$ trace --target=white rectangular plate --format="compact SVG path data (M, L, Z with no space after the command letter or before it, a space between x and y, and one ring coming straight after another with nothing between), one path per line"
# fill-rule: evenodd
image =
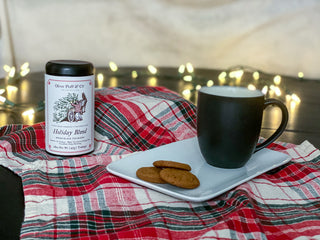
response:
M288 155L268 149L263 149L254 154L244 167L236 169L227 169L217 168L207 164L201 154L196 137L165 145L146 151L136 153L107 165L107 170L111 173L118 176L133 182L168 195L181 199L189 201L198 202L209 200L259 175L289 162L291 158ZM141 167L153 166L153 162L157 160L167 160L176 161L189 164L192 168L191 172L197 176L200 181L200 186L195 189L185 189L173 186L169 184L156 184L147 182L137 178L136 171Z

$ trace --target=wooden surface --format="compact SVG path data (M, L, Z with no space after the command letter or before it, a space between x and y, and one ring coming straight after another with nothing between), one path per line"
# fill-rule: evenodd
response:
M299 144L306 140L312 143L315 147L320 148L320 81L291 78L282 77L280 87L283 93L279 98L286 103L289 111L289 121L286 130L278 140L281 141ZM194 82L187 82L181 79L176 69L172 68L164 68L158 69L158 73L154 76L148 73L146 68L139 68L121 68L116 73L112 72L106 68L96 68L96 75L100 73L104 75L104 81L96 81L96 88L130 85L143 86L164 86L172 90L182 94L185 89L192 89L199 83L203 85L210 79L213 80L215 85L227 84L218 81L218 77L221 71L204 69L196 69L194 73ZM18 88L9 89L1 95L17 105L11 109L0 107L0 126L8 124L25 124L30 125L35 123L44 121L44 110L35 113L33 117L24 117L20 114L25 110L31 107L35 107L44 100L44 72L32 73L18 80L13 84ZM3 237L7 239L19 236L20 226L23 216L23 199L21 179L11 172L4 168L0 167L0 211L1 215L0 220L0 238ZM267 137L273 133L278 126L280 121L279 116L280 111L275 108L267 108L264 115L261 136ZM252 72L244 73L243 79L236 83L233 81L227 83L228 85L233 84L245 86L253 82L260 90L265 84L264 80L260 80L255 83L252 79ZM289 94L296 93L302 101L294 106L285 100L285 92ZM196 92L184 95L189 100L196 103ZM131 77L132 70L136 70L139 77L135 79ZM7 85L7 80L0 78L0 85ZM274 74L269 76L264 76L264 79L273 79Z

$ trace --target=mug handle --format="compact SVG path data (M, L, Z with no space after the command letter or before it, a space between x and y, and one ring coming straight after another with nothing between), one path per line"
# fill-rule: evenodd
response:
M275 105L281 109L282 114L282 118L281 123L277 130L267 139L263 142L261 144L257 145L254 152L256 152L266 147L276 140L283 132L285 129L288 122L289 115L286 106L280 101L276 99L266 99L264 104L264 108L265 110L267 106L271 105Z

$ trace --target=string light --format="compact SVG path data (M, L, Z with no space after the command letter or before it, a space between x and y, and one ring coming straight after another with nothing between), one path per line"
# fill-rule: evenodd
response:
M36 107L27 109L28 110L23 111L21 115L24 117L28 117L29 120L32 120L34 116L34 114L38 112L43 111L45 107L45 103L44 101L40 101Z
M98 88L101 88L103 86L104 78L103 74L102 73L98 73L100 74L97 74L97 78Z
M194 71L193 65L192 65L189 61L186 65L187 72L189 73L193 73Z
M134 79L138 78L138 75L137 71L132 71L131 73L131 77Z
M262 92L265 96L268 92L268 86L265 85L262 89Z
M180 65L178 69L178 71L181 75L182 74L185 72L185 65Z
M111 77L109 80L109 86L112 87L117 87L118 85L118 79L115 77Z
M276 75L273 80L274 84L279 85L281 82L281 76L280 75Z
M4 65L3 68L5 72L9 73L11 69L12 68L8 65Z
M286 96L286 101L291 101L291 96L292 95L288 94Z
M304 73L303 72L299 72L298 75L299 78L304 78Z
M30 72L29 64L30 63L26 62L20 67L20 76L24 77L25 76Z
M274 89L275 93L277 96L281 96L282 93L281 92L280 88L276 86Z
M29 69L29 62L26 62L22 64L20 68L20 70L24 70Z
M15 84L17 84L21 79L23 77L27 76L30 72L30 66L29 62L24 62L20 67L18 71L16 67L7 65L7 64L3 66L4 71L7 73L7 77L9 85L5 86L7 93L8 98L9 97L16 93L19 89ZM9 110L18 109L24 108L25 104L24 103L20 104L16 104L5 97L4 96L0 96L0 100L4 105L0 106L3 108ZM22 112L23 116L33 116L35 112L43 111L44 107L44 101L42 101L38 103L38 104L35 108L31 108L26 111ZM22 82L20 86L20 91L24 92L23 87L24 87L23 82ZM0 89L0 95L4 93L5 89Z
M190 98L192 93L190 89L186 89L182 91L182 94L185 99L190 100Z
M220 73L218 77L218 79L221 85L224 85L226 81L227 73L224 71Z
M11 67L10 71L8 73L9 78L13 78L15 75L16 71L15 67Z
M97 74L97 80L99 81L103 81L104 79L104 77L102 73L98 73L100 74Z
M253 72L253 78L255 81L259 80L260 76L260 75L258 71L254 71L256 72Z
M256 88L253 84L249 84L247 88L250 90L256 90Z
M241 70L235 70L230 72L229 75L230 78L241 79L244 73L244 71L240 69Z
M109 62L109 66L111 70L111 71L116 72L118 70L118 66L116 65L117 64L112 61Z
M4 71L7 72L7 76L9 80L18 80L22 77L25 77L30 71L29 64L27 61L20 66L20 70L18 74L15 66L10 67L9 65L5 64L3 67Z
M157 73L157 68L152 65L148 65L147 67L149 72L154 75Z
M239 66L230 68L220 73L217 78L219 85L242 85L247 84L247 89L254 90L262 86L262 93L271 97L275 96L280 98L283 94L282 77L277 75L270 79L270 75L257 70L253 70L243 66ZM182 95L189 99L192 96L193 92L200 90L202 86L206 86L210 87L214 85L214 80L208 79L194 74L194 68L191 62L179 65L177 75L172 75L164 76L162 77L181 79L186 82L188 82L188 89L182 90ZM26 63L22 64L18 72L14 66L4 65L3 68L7 74L7 79L18 80L22 77L26 76L30 71L29 64L27 61ZM157 78L153 76L159 72L154 65L147 65L148 74L143 71L139 72L135 70L130 71L131 78L135 79L146 74L149 76L148 83L151 86L157 86ZM16 104L10 101L5 97L1 95L7 90L7 97L10 98L9 92L15 93L19 90L17 87L11 84L6 86L5 88L0 88L0 102L3 104L2 107L8 106L8 109L18 108L23 105ZM115 76L119 75L123 77L123 73L117 73L119 69L116 63L110 60L109 65L112 74L109 78L110 87L118 86L118 80ZM285 100L287 100L290 105L298 105L302 100L294 93L288 93L288 91L284 91ZM33 116L35 113L44 109L44 103L43 101L36 106L37 107L25 110L22 114L24 116ZM104 76L101 72L97 76L98 86L99 88L103 86ZM302 79L305 75L301 72L298 73L298 78ZM251 72L251 81L247 76L247 72ZM22 91L22 86L21 84L20 91Z
M157 86L157 78L155 77L152 77L148 78L148 86L152 86L153 87Z
M23 116L27 116L34 115L35 114L35 110L32 108L30 109L29 109L23 112L22 115Z
M301 102L300 98L295 94L287 94L286 97L286 102L288 106L289 104L290 110L291 112L295 110L296 106Z
M243 66L236 66L221 72L218 76L219 85L225 85L240 86L248 82L248 78L246 77L241 84L242 79L247 72L251 72L252 76L252 82L247 84L247 88L252 90L257 89L259 85L263 86L261 91L262 91L264 95L268 95L268 97L280 97L283 95L283 91L280 89L284 86L281 86L282 78L279 74L270 79L270 74L263 73L262 71L254 70L251 68ZM184 81L192 84L192 88L185 91L183 95L190 94L194 92L199 90L203 86L208 86L210 87L214 85L214 81L203 78L198 76L194 74L194 69L192 64L190 62L180 65L177 70L177 74L176 78L180 78ZM147 68L150 74L154 76L158 72L157 68L152 65L148 65ZM130 76L134 79L138 77L138 74L144 74L136 71L132 71ZM175 77L171 75L169 76L162 76L169 78Z
M209 87L213 86L214 85L214 81L212 80L208 80L206 85Z
M9 84L6 88L8 92L14 92L18 91L18 87L10 85ZM1 91L0 94L2 94Z
M1 96L0 97L0 102L1 102L5 103L6 99L5 97Z
M191 75L187 75L183 77L183 80L187 82L191 82L192 80L192 76Z
M0 102L4 103L5 104L12 106L11 107L15 106L15 104L4 97L2 96L0 96Z
M292 94L291 97L292 100L298 103L302 102L301 101L301 100L296 94Z

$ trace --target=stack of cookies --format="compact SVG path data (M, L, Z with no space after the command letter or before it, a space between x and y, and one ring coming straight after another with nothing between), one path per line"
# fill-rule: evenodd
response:
M138 169L136 173L137 177L145 181L162 184L164 183L168 183L175 186L187 189L192 189L197 188L200 184L199 179L195 175L191 173L191 169L190 165L173 161L163 160L159 160L154 162L152 167L142 167Z

